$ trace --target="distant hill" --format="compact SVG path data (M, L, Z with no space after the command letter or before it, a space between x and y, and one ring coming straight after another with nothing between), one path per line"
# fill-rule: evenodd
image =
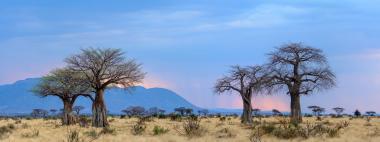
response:
M112 113L121 113L121 110L129 106L142 106L146 108L157 107L165 110L168 112L172 112L174 108L178 107L182 107L193 108L195 112L201 108L198 107L192 104L174 92L167 89L161 88L149 88L149 89L139 86L130 88L130 91L120 88L111 88L106 91L105 98L107 109ZM0 86L0 114L30 113L32 109L37 108L48 109L58 109L62 108L62 104L60 100L56 97L52 97L40 98L29 91L41 80L38 78L31 78L24 80L18 81L12 84ZM85 107L84 113L91 113L91 102L89 99L80 97L76 102L75 105L81 105Z

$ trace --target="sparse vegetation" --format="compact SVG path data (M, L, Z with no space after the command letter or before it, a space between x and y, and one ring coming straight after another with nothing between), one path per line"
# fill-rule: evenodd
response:
M31 129L33 130L30 132L23 133L21 136L25 138L29 138L38 137L39 135L39 130L35 129Z
M145 131L146 127L146 125L144 119L139 119L136 124L133 125L132 130L132 134L135 135L140 135Z
M80 142L80 138L79 133L77 130L69 130L68 134L67 135L67 140L65 141L70 142Z

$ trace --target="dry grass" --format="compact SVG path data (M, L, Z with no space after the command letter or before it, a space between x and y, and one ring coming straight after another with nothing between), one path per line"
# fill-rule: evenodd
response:
M0 140L6 142L66 142L70 139L81 142L102 142L106 141L119 142L127 141L138 142L183 142L187 141L194 142L231 142L229 141L245 142L249 141L255 130L254 127L241 126L239 118L231 118L221 121L220 118L203 118L199 123L203 130L201 136L187 137L175 130L180 126L183 126L186 121L171 121L170 118L166 119L159 119L155 118L151 121L145 122L146 128L140 135L134 135L132 130L134 125L139 121L135 118L126 118L122 119L116 118L110 123L110 128L106 130L101 128L81 127L79 125L71 126L57 126L60 120L51 120L35 119L29 120L23 119L21 123L11 119L5 120L0 120L0 126L9 129ZM367 142L376 142L380 141L380 118L372 118L370 122L363 118L350 120L349 118L325 118L321 121L315 121L315 118L304 118L304 122L316 123L320 123L327 127L333 128L344 121L349 122L349 126L340 130L336 136L332 137L325 135L312 136L308 138L299 137L288 139L279 138L274 135L268 134L258 134L261 142L285 142L289 141L302 142L358 142L362 141ZM256 119L256 125L261 123L272 124L280 127L279 118L270 117L272 118L262 118L260 122ZM165 133L156 134L158 128L165 129ZM271 131L272 127L265 127L266 131ZM14 128L9 128L10 125L14 125ZM301 125L306 127L306 123Z

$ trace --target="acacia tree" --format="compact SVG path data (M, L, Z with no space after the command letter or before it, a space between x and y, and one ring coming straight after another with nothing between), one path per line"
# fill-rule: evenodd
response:
M84 96L93 99L90 93L89 87L86 82L83 78L83 74L79 73L66 69L58 69L53 71L48 75L43 77L41 81L32 91L36 94L42 97L52 96L56 96L60 98L63 103L63 108L62 125L70 125L75 123L75 117L72 115L73 105L79 96Z
M270 53L269 56L270 57L268 66L271 73L272 79L272 87L277 91L284 90L291 98L291 122L296 123L302 122L300 99L300 95L308 95L320 91L331 88L335 85L335 76L329 67L328 62L322 50L318 49L305 45L301 43L291 43L283 45L275 51Z
M236 66L232 66L231 69L230 74L218 80L214 88L216 93L220 94L226 92L230 92L232 91L237 93L241 96L243 103L243 113L241 119L241 123L246 124L251 124L252 122L252 105L251 101L253 93L257 93L261 91L267 79L267 75L266 72L262 66L254 66L244 67Z
M125 58L123 52L119 49L114 49L108 48L104 49L98 48L90 48L86 49L82 49L82 53L72 56L66 59L66 62L71 70L83 73L92 89L95 94L95 101L93 102L92 109L93 115L92 120L92 125L95 127L108 127L107 115L107 111L106 106L104 100L104 91L110 86L121 86L125 88L131 87L138 83L141 83L145 75L141 70L141 65L134 60Z
M339 117L340 117L344 110L344 108L340 107L336 107L332 109L337 113L338 118Z
M368 111L365 113L369 116L375 116L376 114L376 112L374 111Z
M186 108L184 107L177 107L179 108L174 108L174 111L177 112L182 116L184 116L185 112L186 112Z
M319 106L311 105L313 106L308 106L308 110L309 108L313 113L314 116L317 116L317 113L320 108Z
M142 116L145 112L145 108L140 106L131 106L121 111L123 112L129 116L129 117L134 116L138 116L138 117Z
M79 117L80 111L81 111L86 108L83 106L74 106L73 108L73 112L74 110Z
M272 109L272 112L273 116L282 116L282 114L279 110L275 109Z

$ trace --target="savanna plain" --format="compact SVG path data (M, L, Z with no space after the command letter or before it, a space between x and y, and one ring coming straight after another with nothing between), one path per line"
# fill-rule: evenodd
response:
M299 142L303 141L310 142L358 142L362 141L369 142L376 142L380 141L380 118L376 117L344 117L336 118L325 116L320 118L312 117L304 117L302 124L292 124L287 117L274 116L268 117L254 118L253 125L244 125L240 123L239 117L227 116L229 117L178 117L156 118L158 117L144 118L112 116L108 118L110 126L105 128L97 128L89 126L89 118L82 118L78 124L69 126L62 126L60 119L52 118L47 119L19 118L3 118L0 122L0 141L7 142L106 142L123 142L127 141L136 142L183 142L187 141L194 142L229 142L233 141L242 142L289 142L287 141Z

